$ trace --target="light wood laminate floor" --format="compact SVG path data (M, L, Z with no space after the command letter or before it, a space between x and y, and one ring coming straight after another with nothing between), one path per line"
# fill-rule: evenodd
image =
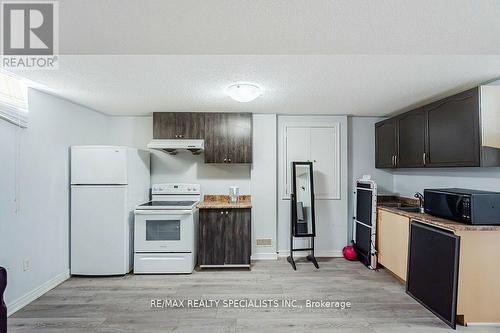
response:
M338 257L338 259L319 259L320 269L316 270L311 263L300 261L295 273L286 260L253 262L252 270L209 270L197 271L190 275L132 275L102 278L73 277L15 314L8 320L9 332L204 332L257 332L288 333L299 332L388 333L411 332L419 333L454 332L405 293L404 286L384 270L370 271L358 262L350 262ZM230 300L238 299L259 300L298 300L296 308L229 308L222 306L211 308L151 308L151 299L207 299ZM348 301L352 303L351 309L319 308L313 309L305 307L305 300L321 300ZM500 328L459 327L458 331L483 333L499 332Z

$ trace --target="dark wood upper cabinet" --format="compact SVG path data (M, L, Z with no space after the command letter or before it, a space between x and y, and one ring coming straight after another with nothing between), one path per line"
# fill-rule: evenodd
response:
M479 117L480 109L478 87L444 99L426 106L424 108L427 115L428 129L427 160L426 165L435 167L458 166L480 166L480 146Z
M251 244L251 209L201 209L199 219L199 235L198 240L199 244L198 257L198 264L201 266L246 265L250 266Z
M228 156L230 160L230 163L252 163L252 115L248 113L233 113L228 115L228 138L229 142L228 147Z
M205 116L205 163L252 163L252 115L249 113L207 113Z
M395 157L397 154L397 122L393 119L389 119L378 123L375 126L375 144L376 166L378 168L390 168L395 167Z
M397 118L398 140L398 147L399 147L396 166L399 167L421 167L425 166L426 124L426 115L423 109L420 108L406 113Z
M230 163L237 164L252 163L252 113L192 113L170 112L155 112L153 115L153 139L205 139L205 163Z
M205 113L176 113L176 127L178 132L182 139L204 139L204 131Z
M495 109L481 110L480 95L480 88L477 87L432 103L422 107L380 122L375 125L376 155L376 168L453 167L500 166L500 149L496 146L483 145L481 135L481 114L496 113ZM391 153L396 155L391 158ZM489 114L490 118L497 119L493 117Z
M178 135L176 125L176 113L166 112L153 112L153 139L176 139Z
M219 113L213 113L205 115L205 163L227 163L228 139L228 119L227 114Z
M153 139L204 139L205 119L205 113L173 112L155 112L153 115Z

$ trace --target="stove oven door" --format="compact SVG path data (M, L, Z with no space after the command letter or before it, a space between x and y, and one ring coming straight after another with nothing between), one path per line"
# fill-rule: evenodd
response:
M173 211L135 210L134 253L142 253L163 252L186 253L194 251L194 225L193 212L189 210L183 211Z

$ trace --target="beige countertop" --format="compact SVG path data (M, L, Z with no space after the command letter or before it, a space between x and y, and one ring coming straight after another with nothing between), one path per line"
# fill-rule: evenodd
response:
M202 209L241 209L252 208L251 197L250 195L240 195L239 198L238 203L234 204L230 203L230 197L227 195L205 195L204 200L197 205L197 208Z
M500 231L500 226L488 225L472 225L461 223L454 221L433 216L423 213L408 212L391 207L385 207L378 204L378 209L390 212L399 215L407 217L411 219L417 220L428 224L447 229L455 232L458 231Z

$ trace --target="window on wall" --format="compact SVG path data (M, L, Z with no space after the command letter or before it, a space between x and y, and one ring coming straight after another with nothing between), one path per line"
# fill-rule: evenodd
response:
M0 118L24 128L27 127L28 119L28 108L27 87L24 81L9 73L0 70Z

